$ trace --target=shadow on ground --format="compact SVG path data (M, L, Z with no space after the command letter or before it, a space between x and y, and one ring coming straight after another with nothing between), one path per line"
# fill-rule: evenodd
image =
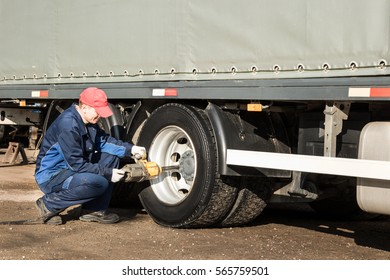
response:
M272 205L266 208L262 214L249 225L254 226L273 223L277 224L281 224L294 227L298 227L333 235L343 236L354 240L357 245L374 248L386 251L390 251L390 244L389 240L390 232L390 216L381 216L375 219L356 221L344 220L326 219L312 210L309 206L303 205L287 205Z

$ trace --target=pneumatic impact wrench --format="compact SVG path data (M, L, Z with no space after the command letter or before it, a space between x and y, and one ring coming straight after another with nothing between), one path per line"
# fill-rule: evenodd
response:
M160 166L155 162L149 162L145 159L141 159L132 164L127 164L121 168L125 171L125 175L123 181L126 182L140 182L158 177L161 173L174 170L179 170L179 165L164 166Z

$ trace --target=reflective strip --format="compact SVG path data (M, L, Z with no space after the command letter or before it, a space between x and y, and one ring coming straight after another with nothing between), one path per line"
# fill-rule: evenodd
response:
M46 90L42 90L44 91L32 91L31 94L32 97L44 98L48 97L48 91Z
M160 96L164 97L169 96L177 96L177 89L175 88L169 88L167 89L153 89L152 96L156 96L154 97Z
M390 88L349 88L348 95L350 97L390 97Z

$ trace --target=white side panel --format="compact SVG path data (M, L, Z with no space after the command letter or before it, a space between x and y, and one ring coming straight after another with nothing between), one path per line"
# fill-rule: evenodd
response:
M301 155L284 154L276 153L235 150L227 149L227 164L262 168L266 168L288 170L312 173L330 174L346 176L370 178L384 180L390 180L390 161L368 160L362 160L342 158L324 157Z

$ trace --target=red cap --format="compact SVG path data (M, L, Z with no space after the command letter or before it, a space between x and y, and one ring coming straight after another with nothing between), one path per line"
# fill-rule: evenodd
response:
M94 108L99 115L104 118L106 118L112 115L113 114L111 110L108 105L107 97L104 91L98 88L94 87L89 87L84 90L80 95L80 101L84 104L88 105Z

